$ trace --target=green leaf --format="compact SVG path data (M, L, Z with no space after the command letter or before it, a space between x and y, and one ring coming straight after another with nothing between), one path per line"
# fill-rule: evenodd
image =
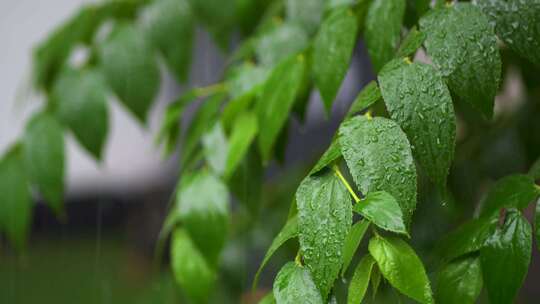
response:
M399 206L394 197L388 193L383 191L378 191L374 192L370 192L364 199L354 205L354 211L358 213L374 224L383 229L397 233L408 235L403 219L403 215Z
M180 188L177 194L177 207L180 221L210 265L216 265L221 251L224 245L227 234L229 220L228 216L229 212L229 195L226 187L218 178L207 172L201 171L196 174L188 184Z
M535 181L540 179L540 158L538 158L533 164L529 170L528 175L535 180Z
M234 100L246 95L253 96L260 92L269 76L270 69L262 66L257 66L250 62L247 62L238 67L231 72L230 78L227 83L231 97Z
M308 45L309 41L306 33L301 27L295 24L285 23L271 30L257 40L255 48L258 60L262 66L272 67L278 64L282 61L304 50Z
M125 24L119 24L112 32L106 41L99 45L100 66L110 86L120 100L135 116L140 122L145 123L148 112L155 97L158 92L160 83L160 73L151 48L145 38L133 26Z
M275 297L274 299L273 291L271 291L259 301L258 304L275 304L276 302Z
M539 193L533 179L529 175L516 174L514 175L506 176L496 182L488 193L483 203L482 214L492 214L496 212L501 208L515 208L522 209L528 206L531 201L538 197Z
M292 261L283 266L277 275L273 285L273 293L277 304L291 304L298 303L315 304L324 303L316 286L308 269L307 268L295 265Z
M405 11L405 0L373 0L368 9L365 26L365 40L367 45L367 49L375 71L380 71L383 66L394 57L395 52L399 42L402 24Z
M430 284L423 265L421 261L411 247L401 239L392 237L384 238L377 236L370 240L369 247L369 252L377 262L378 267L382 274L389 282L393 286L402 293L415 300L421 303L433 303L433 299Z
M442 239L438 246L437 251L443 258L445 261L449 261L458 257L480 250L485 244L495 230L497 223L497 217L491 216L485 216L480 218L471 220L462 225Z
M257 117L252 112L246 112L239 115L235 121L229 143L229 148L227 154L226 165L224 175L226 179L232 175L247 153L258 131Z
M287 59L274 69L263 89L261 97L257 105L257 112L260 128L259 143L259 147L264 161L268 161L271 157L271 152L281 131L286 123L302 81L305 64L305 59L303 55L298 55Z
M507 1L497 0L478 0L473 3L478 5L495 26L495 31L500 38L514 51L521 56L529 60L537 66L540 66L540 54L538 51L540 48L540 30L536 25L540 24L540 7L538 0L531 0L527 1L519 0L511 0Z
M367 291L368 285L369 285L370 277L375 261L370 255L365 255L361 260L357 266L355 270L348 289L348 295L347 304L356 304L361 303Z
M62 127L52 114L46 112L42 112L33 116L26 126L23 141L24 162L29 177L32 183L35 184L45 200L54 211L60 216L63 212L64 177L65 147Z
M109 123L108 120L108 112L106 96L106 88L102 76L94 70L86 70L78 71L66 68L55 83L52 93L52 99L57 105L58 114L60 118L72 131L77 139L85 149L89 151L96 159L101 159L103 149L107 136Z
M520 212L514 209L510 209L507 213L504 225L494 233L485 246L481 251L481 261L484 280L490 301L490 303L496 304L501 303L513 303L518 292L525 279L528 269L531 257L532 245L532 237L530 225Z
M377 265L375 265L373 270L372 271L371 277L372 295L372 299L376 299L375 298L377 294L378 290L381 280L381 275L380 270L379 270Z
M190 5L198 19L209 31L217 44L222 49L226 51L229 45L230 35L233 31L236 14L236 6L234 2L230 2L225 5L221 0L189 0Z
M424 44L435 65L440 71L447 82L450 89L461 99L471 104L484 114L485 118L491 118L493 112L494 98L497 92L501 78L501 61L498 49L497 40L494 31L487 18L478 8L469 3L459 3L444 7L430 11L420 21L421 30L426 33L427 37Z
M177 282L184 291L187 296L195 303L207 303L209 295L213 290L214 284L216 280L216 275L215 270L210 267L201 253L194 243L185 229L179 228L174 231L172 238L171 251L171 264L174 277Z
M413 154L425 170L429 178L441 189L446 188L446 180L454 154L456 131L456 120L450 93L440 74L430 65L419 63L408 64L404 63L395 68L389 70L385 69L380 73L379 82L383 98L393 120L397 122L407 135L413 148Z
M21 147L17 145L6 153L0 161L0 228L5 234L10 242L17 250L22 251L25 247L31 222L32 214L32 202L29 185L29 180L25 173Z
M426 35L422 32L418 31L415 25L408 33L401 43L397 52L396 57L400 58L414 55L421 46L426 39Z
M228 155L229 145L226 137L220 122L219 121L215 123L213 128L208 131L202 138L203 149L207 163L213 171L215 173L220 176L224 173Z
M320 171L326 167L329 166L340 157L341 157L341 150L339 145L339 141L335 138L334 138L331 143L330 145L310 172L310 175L316 173Z
M142 19L143 23L144 31L153 45L157 47L163 56L167 65L171 69L177 80L184 82L188 79L192 55L192 49L194 34L194 22L191 10L187 0L160 0L151 2L146 8Z
M365 195L375 191L386 191L396 199L401 208L406 228L410 225L412 215L416 205L416 195L417 185L416 170L409 143L406 136L396 123L386 118L369 118L357 116L347 120L342 124L339 130L339 140L344 159L359 190Z
M340 271L343 260L343 247L352 223L352 209L350 195L345 187L332 173L328 173L320 176L306 177L297 189L296 196L299 218L299 231L300 247L306 266L312 273L314 280L324 299L326 299L331 288Z
M540 251L540 199L539 199L536 204L535 211L534 224L536 237L538 250Z
M288 22L292 22L297 23L310 35L315 34L320 25L325 7L326 0L312 0L308 1L302 0L286 0L286 15Z
M357 32L358 28L357 19L351 9L345 8L338 8L333 10L321 25L321 27L315 38L313 49L313 77L323 99L326 110L330 113L333 102L345 77L348 70L351 58L356 42Z
M376 82L375 81L371 81L362 89L355 99L351 105L346 117L347 119L355 114L365 110L378 101L382 99L381 92Z
M474 304L481 292L483 283L482 276L482 272L479 256L468 256L454 261L445 266L438 274L436 298L437 303L444 304Z
M370 223L366 220L361 220L354 224L348 234L343 248L343 264L341 274L343 278L348 268L357 249L361 242Z
M187 130L183 141L181 161L182 166L187 167L194 158L196 150L202 137L214 124L217 118L222 100L224 96L222 94L218 94L203 101L193 118Z
M253 289L255 289L257 285L259 278L260 274L270 259L277 250L285 243L289 240L298 237L298 216L293 216L295 217L290 218L273 240L264 257L256 273L253 284Z

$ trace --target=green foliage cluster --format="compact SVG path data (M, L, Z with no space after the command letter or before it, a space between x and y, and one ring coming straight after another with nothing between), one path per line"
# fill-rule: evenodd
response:
M160 84L159 59L181 83L188 79L196 26L204 26L223 50L228 51L232 33L241 33L241 43L231 55L222 83L188 90L167 107L157 139L168 156L181 143L181 175L174 201L160 237L159 248L171 233L171 264L175 279L193 303L207 303L219 274L220 259L228 239L231 217L231 196L241 201L243 210L255 216L258 212L261 177L265 164L282 157L289 116L303 117L311 89L318 90L329 113L348 69L358 38L363 36L378 79L362 88L326 151L298 187L287 222L271 244L254 279L254 287L263 268L278 249L291 238L300 240L296 260L283 266L274 280L273 291L260 303L335 303L334 287L339 277L345 277L363 238L370 235L368 248L351 275L347 303L361 303L370 287L374 298L381 283L386 282L400 293L420 303L474 303L485 286L491 303L513 303L527 272L531 256L533 234L540 238L540 203L536 205L535 233L521 212L540 196L535 180L540 178L540 166L533 166L529 175L511 175L498 180L489 190L476 216L445 237L438 249L441 259L434 289L421 260L409 243L420 178L425 175L444 200L453 199L446 180L456 152L456 109L471 107L475 122L493 119L495 97L499 91L505 66L501 53L511 51L528 65L540 66L540 2L536 0L479 0L472 2L381 0L239 0L223 2L212 0L117 0L87 6L59 28L34 51L35 85L48 99L28 123L23 136L0 160L0 227L16 248L23 249L32 211L30 188L35 188L58 215L63 216L64 166L64 132L70 132L99 161L108 132L108 104L111 94L144 125ZM199 99L204 99L187 130L179 130L185 108ZM87 60L78 66L70 62L70 56L81 44L88 52ZM423 47L432 63L416 62L415 54Z

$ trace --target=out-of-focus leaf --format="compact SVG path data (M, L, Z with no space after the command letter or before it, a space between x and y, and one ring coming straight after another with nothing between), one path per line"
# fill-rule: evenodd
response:
M467 256L454 261L444 266L444 268L439 272L437 280L436 299L437 303L444 304L474 304L481 292L483 283L482 276L482 272L479 256Z
M495 26L495 30L498 36L513 50L521 56L527 59L538 66L540 66L540 53L536 50L540 50L540 29L536 25L540 24L540 3L536 0L512 0L508 1L498 0L477 0L473 2L479 6Z
M480 250L485 244L495 230L497 223L497 218L484 216L480 218L469 221L450 233L440 241L437 251L443 258L445 261L449 261L458 257Z
M64 177L65 151L65 145L62 127L52 114L45 112L40 112L33 116L26 126L23 141L23 150L25 166L29 177L32 183L36 185L43 197L52 209L60 216L63 212Z
M349 110L346 116L348 118L357 113L365 110L378 101L382 99L381 92L376 82L372 81L366 85L360 92L355 99L351 105Z
M522 209L528 206L528 204L540 195L539 191L535 184L533 179L527 175L517 174L504 177L496 182L488 193L483 203L482 214L490 215L496 212L501 208L515 208Z
M315 39L313 49L313 72L316 84L322 96L326 110L330 113L333 102L338 92L342 82L348 70L352 54L356 43L357 31L358 27L357 23L357 19L351 9L345 8L337 8L332 11L328 17L326 17Z
M20 251L25 248L32 217L32 202L31 198L28 178L25 173L24 163L22 157L22 146L16 145L7 152L0 161L0 228L5 234L7 238L16 249Z
M256 51L257 57L261 65L271 67L279 63L283 60L289 58L289 57L302 51L308 46L308 38L304 30L299 25L287 23L285 23L273 29L258 39L256 46Z
M253 65L251 62L243 64L232 72L229 80L228 81L228 86L231 97L233 100L237 99L242 96L249 95L254 95L261 90L263 86L269 75L269 69L265 67Z
M397 122L407 135L413 148L413 154L422 166L431 180L441 189L446 188L446 180L454 154L456 131L456 120L450 93L440 74L430 65L419 63L402 63L398 67L388 70L384 68L379 77L379 82L383 98L393 120ZM395 59L400 63L403 59Z
M274 282L273 289L274 296L277 304L291 304L295 303L318 304L324 303L308 269L304 267L297 266L292 262L285 264L279 272Z
M539 199L536 204L535 211L534 222L535 232L538 250L540 251L540 199Z
M233 194L244 206L252 215L257 215L260 205L264 170L262 167L260 156L256 151L257 149L252 144L252 146L228 181L229 189Z
M310 172L310 174L314 174L320 171L326 167L330 165L340 157L341 157L341 150L339 144L339 142L335 137L328 148L321 157L314 167Z
M192 54L192 48L194 32L194 21L188 0L159 0L153 2L144 10L143 21L144 31L152 42L161 52L168 66L179 81L184 82L188 79Z
M468 102L481 111L484 116L489 119L493 113L494 98L497 92L501 78L501 62L496 38L493 27L486 16L476 7L469 3L457 3L450 6L446 6L430 11L420 21L421 31L426 33L426 39L424 44L435 65L440 71L447 82L450 89L463 100Z
M173 273L176 280L189 298L195 303L206 303L213 289L214 284L216 280L216 274L214 269L210 266L194 243L185 229L181 228L177 228L173 234L172 238L171 253L171 264Z
M535 181L540 179L540 158L533 163L533 164L529 170L528 175L535 180Z
M189 0L189 2L193 11L201 23L205 25L219 47L226 51L229 46L230 36L234 28L234 24L236 16L236 5L235 1L231 1L224 4L222 0Z
M375 264L375 260L368 254L363 257L357 266L355 270L348 289L348 295L347 304L356 304L361 303L366 293L369 283L372 270Z
M406 228L410 225L412 215L416 205L416 197L417 185L416 170L410 146L406 136L396 123L390 119L376 117L371 119L363 116L358 116L346 120L339 129L339 141L344 159L359 190L365 195L377 191L386 191L396 199L401 208Z
M61 120L70 128L81 145L86 149L97 159L101 159L103 149L106 139L109 125L108 118L108 112L106 96L106 87L100 74L93 70L86 70L78 71L70 69L65 69L55 84L52 93L52 99L57 105L58 114Z
M315 34L321 22L323 14L325 8L325 4L326 0L311 0L307 1L303 0L286 0L286 15L288 22L294 23L298 23L309 35Z
M291 239L298 237L298 218L299 217L295 216L290 218L273 240L264 257L256 273L253 284L253 287L256 288L259 278L260 274L264 268L267 263L275 252L286 242Z
M368 51L375 71L380 71L384 65L393 58L400 39L401 28L405 11L405 0L373 0L370 5L366 16L365 33L365 37Z
M426 39L426 35L422 32L421 32L414 26L408 33L401 43L395 57L405 57L413 55L421 46Z
M196 174L188 184L180 188L177 194L177 208L179 215L179 219L182 225L206 259L210 265L216 265L227 236L227 232L229 221L229 195L226 187L218 178L207 172L203 171Z
M411 298L421 303L434 303L429 281L422 263L412 248L402 240L394 237L384 238L377 236L370 240L369 247L369 251L372 256L377 262L378 267L382 274L389 282L393 286L401 292Z
M193 118L186 132L182 147L181 164L185 167L189 166L191 161L195 158L196 150L204 133L208 131L213 125L217 118L221 103L223 99L223 94L218 94L203 101Z
M228 155L229 145L228 141L226 137L222 126L218 120L214 125L202 138L203 149L205 156L205 158L208 164L216 174L220 176L224 173Z
M331 288L340 271L343 261L343 248L352 223L352 209L350 196L346 188L332 173L330 172L320 176L309 176L305 178L297 190L296 197L299 219L299 231L300 247L306 266L312 273L314 280L324 299L326 299Z
M390 231L407 235L406 228L403 219L403 215L399 206L394 197L388 193L383 191L377 191L375 192L371 192L363 199L354 205L353 210L380 228Z
M303 55L296 55L286 60L276 67L266 83L261 95L260 102L257 103L257 111L259 126L259 147L264 161L268 161L271 157L271 153L274 146L279 135L287 121L301 83L305 66L305 59Z
M160 73L151 48L144 36L135 29L132 25L124 24L119 24L111 33L107 40L99 46L100 66L106 78L109 85L128 110L131 111L140 122L146 123L147 114L159 89L160 79Z
M275 297L274 299L273 291L271 291L258 302L258 304L275 304L276 302Z
M232 175L248 151L258 131L257 117L252 112L246 112L239 115L234 124L230 138L226 161L225 171L224 175L226 179Z
M343 248L343 264L341 274L343 278L357 249L361 242L370 223L366 220L361 220L354 224L348 234Z
M504 225L494 233L480 253L483 276L490 302L496 304L513 303L518 292L526 276L531 258L532 244L532 235L530 225L520 212L514 209L510 209L507 213Z

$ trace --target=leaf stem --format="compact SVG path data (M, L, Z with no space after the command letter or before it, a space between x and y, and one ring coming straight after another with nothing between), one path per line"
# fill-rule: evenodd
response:
M356 194L346 179L345 179L337 165L333 165L332 168L335 174L341 181L347 189L353 198L356 203L360 202L360 199Z
M196 88L195 90L195 94L198 98L203 97L204 97L225 91L226 87L225 83L221 82L219 83L214 84L204 87Z
M297 265L302 267L303 266L301 256L300 250L299 249L295 258L295 262Z

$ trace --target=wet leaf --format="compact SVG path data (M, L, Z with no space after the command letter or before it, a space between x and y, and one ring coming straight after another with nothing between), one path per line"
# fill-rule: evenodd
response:
M235 120L229 142L229 148L227 154L226 166L224 176L227 178L231 176L246 154L249 150L249 148L258 132L257 116L250 112L246 112L239 115L237 119Z
M335 137L328 148L310 172L310 174L315 174L323 169L328 166L329 166L340 157L341 157L341 150L339 144L339 142Z
M540 28L534 25L540 24L540 3L536 0L511 0L507 1L497 0L476 0L474 3L479 6L495 26L495 30L498 36L513 50L521 56L529 60L537 66L540 66L540 54L538 51L540 48Z
M507 212L505 222L502 228L496 230L480 253L483 276L490 302L494 304L513 303L518 292L525 279L528 269L531 257L532 245L532 237L530 224L522 216L519 211L512 209Z
M222 126L218 120L214 125L202 138L203 149L207 163L213 171L215 173L220 176L224 173L228 155L229 145L228 141L226 137Z
M501 78L501 62L494 30L486 16L476 7L469 3L459 3L429 11L420 21L421 31L426 33L427 37L424 44L430 57L447 82L450 89L461 99L473 105L487 118L491 118L493 112L494 98L497 92Z
M178 81L185 82L188 78L190 69L194 31L194 19L187 0L161 0L155 1L146 7L142 20L144 31L149 38L153 45L157 47L163 56L167 65L173 72Z
M434 303L433 299L430 284L423 265L421 261L411 247L402 240L394 237L384 238L377 236L370 240L369 247L369 252L376 261L380 271L390 284L402 293L415 300L421 303Z
M193 242L205 257L210 265L216 265L225 242L227 235L229 220L229 195L226 186L216 177L209 173L204 171L199 171L187 184L180 188L177 194L177 204L176 206L180 222L184 228L190 235Z
M273 293L277 304L293 304L297 303L316 304L322 304L323 301L319 292L307 268L296 265L292 262L290 262L284 265L277 275L273 287Z
M409 56L413 56L416 52L421 46L426 39L426 35L422 32L421 32L414 26L408 33L401 43L397 52L396 57L400 58Z
M407 235L406 228L403 219L403 215L399 206L394 197L388 193L383 191L378 191L374 192L371 192L363 199L359 202L355 204L353 210L380 228L390 231Z
M106 41L99 45L100 66L106 78L109 85L122 103L142 123L146 123L147 115L154 99L158 92L160 83L160 73L151 48L147 40L133 26L125 24L119 24L112 32Z
M313 71L315 82L322 96L326 110L330 113L333 102L345 77L348 70L353 51L356 44L357 30L358 30L357 19L351 9L345 8L336 8L325 19L315 39L313 49Z
M323 14L325 6L326 0L312 0L308 1L302 0L286 0L286 16L288 21L291 22L298 23L307 33L311 35L315 33L319 27Z
M57 105L58 114L60 118L72 131L77 139L85 149L89 151L97 160L101 159L103 150L107 135L109 126L106 93L106 88L102 75L93 70L86 70L78 71L70 69L65 69L55 84L52 93L52 99Z
M278 64L282 61L304 50L308 45L308 38L304 30L297 24L285 23L271 30L257 40L256 47L257 58L262 66L272 67Z
M361 220L352 225L351 229L348 234L343 248L343 264L341 274L343 278L348 268L357 249L361 242L370 223L366 220Z
M32 216L32 202L28 177L26 175L22 155L22 147L18 145L9 150L0 161L0 228L5 234L8 239L15 249L21 251L25 248L30 228Z
M213 289L216 279L216 272L208 264L205 260L200 251L196 246L185 229L177 228L173 234L171 248L171 264L174 277L187 296L195 303L206 303Z
M298 216L293 216L295 217L290 218L281 230L276 236L272 242L265 255L259 267L255 276L253 284L254 288L256 288L260 274L264 268L267 263L276 251L286 242L291 239L298 237Z
M538 250L540 251L540 199L539 199L536 204L535 211L534 223L536 239L537 243Z
M358 116L347 120L341 126L339 130L339 141L343 155L353 178L360 191L365 195L377 191L386 191L396 199L401 208L406 227L409 226L416 204L416 191L417 185L416 170L412 156L410 145L405 135L396 123L388 119L376 117L372 119Z
M352 223L352 209L350 196L344 185L330 171L328 173L318 176L306 177L297 190L296 197L299 220L299 231L300 247L306 266L310 271L317 286L324 299L326 299L332 286L340 271L343 261L343 247Z
M365 27L365 40L367 45L367 49L375 71L380 71L385 64L393 58L400 39L401 29L405 11L405 0L374 0L371 3L367 12Z
M467 256L469 257L464 257L445 265L438 275L436 294L437 303L444 304L474 304L481 292L483 283L482 276L482 271L480 263L480 258L477 256Z
M373 266L375 265L375 260L369 255L365 255L360 261L356 268L350 283L348 290L348 295L347 304L356 304L361 303L367 291Z
M456 133L456 120L450 93L440 74L430 65L419 63L408 64L404 63L391 70L383 69L379 77L380 86L383 98L393 120L397 122L406 134L413 148L413 154L425 170L429 178L441 189L446 188L446 180L454 154Z
M27 173L31 181L38 189L49 206L55 211L57 215L62 215L63 211L64 178L65 172L65 145L62 127L52 114L45 112L40 112L33 116L26 126L23 141L23 145L24 161Z
M303 55L297 55L289 58L276 67L270 76L262 92L261 97L257 105L257 113L259 125L259 146L263 160L268 161L271 157L271 153L276 141L287 121L301 83L305 66L305 59Z
M355 114L365 110L378 101L382 99L381 92L376 82L372 81L366 85L360 92L355 99L351 105L346 117L347 119Z

